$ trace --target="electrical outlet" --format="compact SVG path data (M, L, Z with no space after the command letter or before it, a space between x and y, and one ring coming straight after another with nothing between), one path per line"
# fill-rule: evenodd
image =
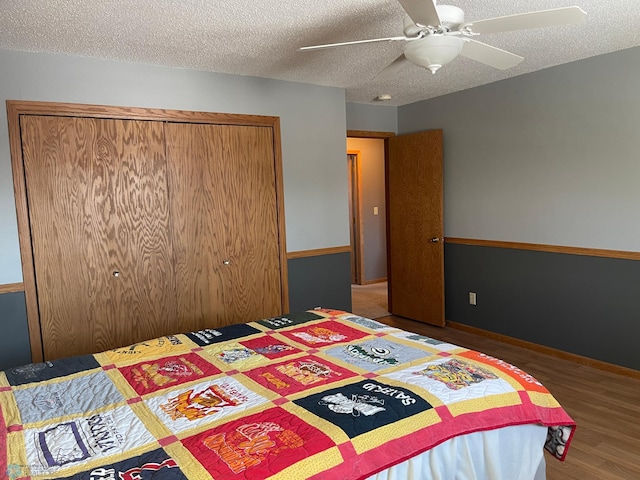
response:
M475 292L469 292L469 304L472 305L477 305L477 296Z

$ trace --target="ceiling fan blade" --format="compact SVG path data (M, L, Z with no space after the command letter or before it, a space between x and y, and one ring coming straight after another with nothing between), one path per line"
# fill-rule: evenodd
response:
M580 23L585 19L587 13L577 6L559 8L526 13L488 19L471 22L467 22L460 26L460 30L467 29L473 33L482 34L537 28Z
M403 53L390 64L377 74L373 79L378 81L383 80L391 79L402 70L410 63L408 59L407 60Z
M341 46L350 45L371 43L389 41L402 41L407 40L407 37L401 36L396 37L392 37L372 39L344 42L328 44L310 46L300 47L299 50L315 50L327 48L331 48Z
M435 4L433 0L398 0L401 5L415 24L422 26L439 26L441 23Z
M492 46L473 40L469 40L465 42L460 55L501 70L511 68L519 64L525 58L520 56Z

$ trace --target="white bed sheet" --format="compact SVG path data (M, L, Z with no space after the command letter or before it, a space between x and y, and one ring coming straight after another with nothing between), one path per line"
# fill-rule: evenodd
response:
M472 433L455 437L421 454L370 477L366 480L546 480L546 466L543 449L547 433L547 427L536 425L522 425Z

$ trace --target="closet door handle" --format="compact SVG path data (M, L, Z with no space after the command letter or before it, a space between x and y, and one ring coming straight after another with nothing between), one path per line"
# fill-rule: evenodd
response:
M432 244L433 243L437 243L442 241L443 240L437 237L435 237L431 239Z
M231 261L229 260L225 260L221 263L223 263L223 265L227 265L227 266L231 264Z
M114 271L112 274L113 276L117 278L118 277L120 276L120 272L118 271Z

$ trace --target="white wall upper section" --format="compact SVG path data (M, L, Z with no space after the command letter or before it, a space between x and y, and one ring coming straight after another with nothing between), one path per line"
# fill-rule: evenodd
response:
M400 134L442 127L444 138L445 236L633 251L640 251L640 90L640 48L634 48L552 68L399 108L398 130Z
M346 121L344 91L340 89L249 77L234 76L129 63L59 55L37 54L0 50L0 100L4 105L6 99L61 102L267 115L280 117L284 178L287 249L293 251L349 245L347 182L345 162L345 141ZM22 281L6 114L0 116L0 284Z

